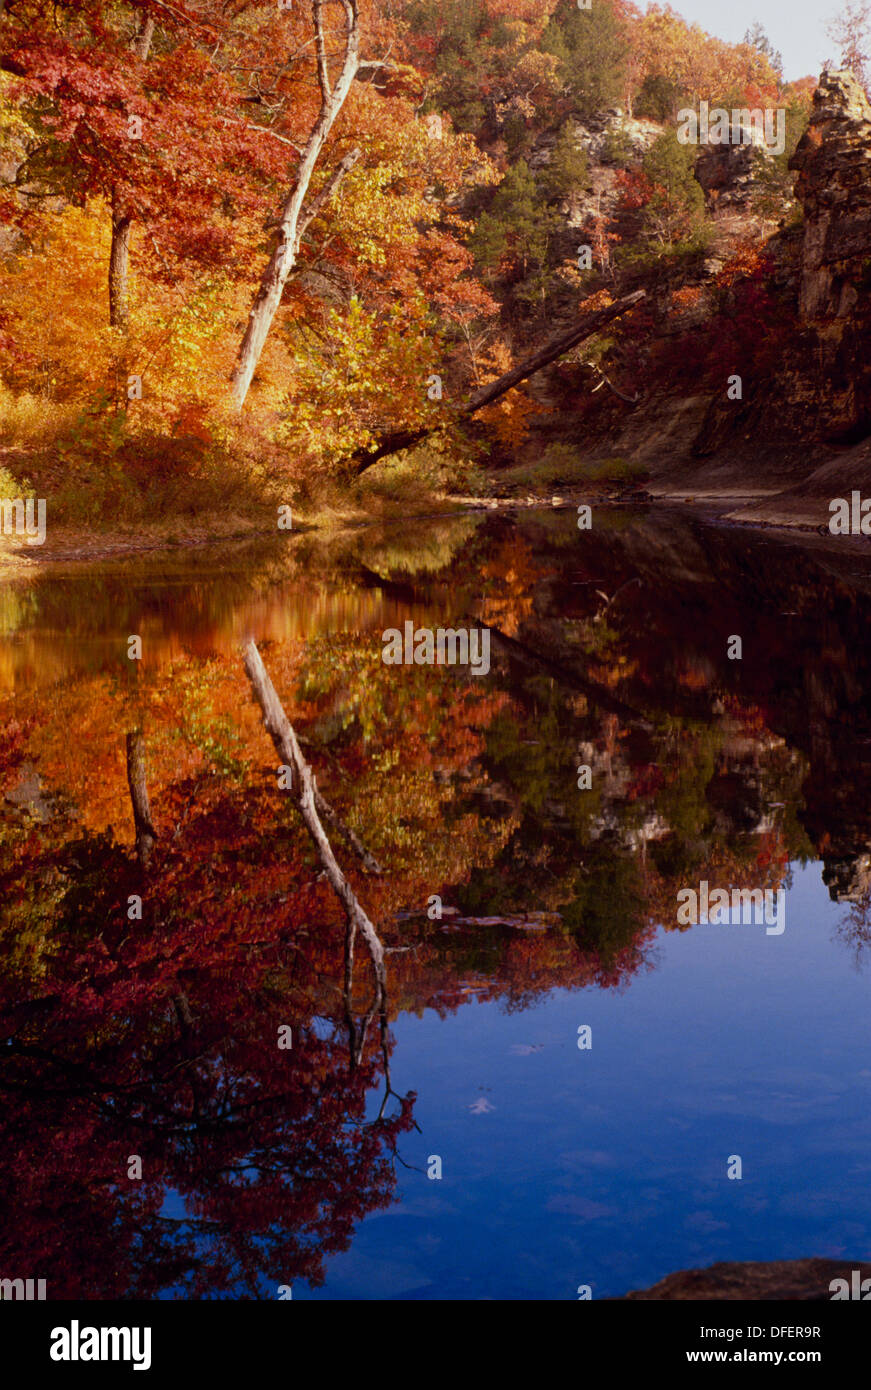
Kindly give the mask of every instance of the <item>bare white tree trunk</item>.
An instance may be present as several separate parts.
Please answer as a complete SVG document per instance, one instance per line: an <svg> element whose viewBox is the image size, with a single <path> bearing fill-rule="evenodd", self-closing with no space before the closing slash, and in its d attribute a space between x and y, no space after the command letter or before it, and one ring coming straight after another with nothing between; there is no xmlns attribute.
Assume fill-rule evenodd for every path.
<svg viewBox="0 0 871 1390"><path fill-rule="evenodd" d="M344 49L340 74L332 84L327 61L323 10L330 0L312 0L312 14L314 22L318 79L321 95L319 115L303 148L293 188L284 205L279 222L277 242L261 279L231 378L232 398L238 410L242 408L289 275L296 261L303 231L327 198L319 195L309 209L304 206L313 173L335 120L347 96L359 66L359 22L357 0L336 0L344 11ZM348 155L327 185L331 197L349 166Z"/></svg>
<svg viewBox="0 0 871 1390"><path fill-rule="evenodd" d="M381 999L386 991L386 979L383 946L371 921L360 903L337 861L319 815L325 804L317 789L314 777L301 752L296 734L283 708L254 641L249 639L243 650L245 669L262 712L264 725L284 765L292 768L292 793L324 869L327 879L345 911L347 920L353 931L360 930L371 956Z"/></svg>

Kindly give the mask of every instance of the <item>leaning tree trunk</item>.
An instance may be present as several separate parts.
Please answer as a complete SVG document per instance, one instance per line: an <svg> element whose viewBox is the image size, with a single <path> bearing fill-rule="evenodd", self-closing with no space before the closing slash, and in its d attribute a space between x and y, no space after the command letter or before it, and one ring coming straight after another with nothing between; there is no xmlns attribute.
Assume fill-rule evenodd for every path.
<svg viewBox="0 0 871 1390"><path fill-rule="evenodd" d="M111 202L112 234L109 268L109 301L110 325L125 331L129 324L128 287L129 279L129 250L131 215L117 189L113 185ZM155 20L149 16L144 22L142 29L130 46L134 54L142 62L148 57L155 26Z"/></svg>
<svg viewBox="0 0 871 1390"><path fill-rule="evenodd" d="M641 302L646 296L646 291L639 290L623 297L612 304L584 318L568 332L553 340L543 348L494 381L481 388L458 410L459 418L468 418L503 395L513 387L597 332L604 326ZM374 444L358 449L350 458L357 465L356 474L360 475L384 457L415 445L434 432L440 426L432 424L394 432L383 436Z"/></svg>
<svg viewBox="0 0 871 1390"><path fill-rule="evenodd" d="M295 264L302 234L314 215L336 188L347 170L359 155L357 151L343 160L323 191L308 208L304 206L310 183L325 142L351 87L359 66L359 25L357 0L339 0L345 12L345 47L340 74L332 86L328 70L322 12L328 0L312 0L318 79L321 95L320 112L302 152L293 187L284 205L278 224L277 242L262 276L231 378L232 399L238 410L243 406L289 275Z"/></svg>

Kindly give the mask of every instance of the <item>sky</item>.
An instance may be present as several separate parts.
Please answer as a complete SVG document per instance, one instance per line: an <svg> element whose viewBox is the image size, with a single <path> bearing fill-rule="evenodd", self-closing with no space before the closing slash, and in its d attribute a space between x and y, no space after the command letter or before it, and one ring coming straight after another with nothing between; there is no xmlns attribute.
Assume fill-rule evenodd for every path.
<svg viewBox="0 0 871 1390"><path fill-rule="evenodd" d="M786 80L793 80L806 75L818 76L826 58L838 59L836 45L826 36L824 24L843 8L843 0L746 0L731 0L726 4L719 0L670 0L671 6L689 22L697 22L707 31L729 42L740 42L746 30L757 20L763 25L773 46L782 53ZM646 8L642 1L640 8Z"/></svg>

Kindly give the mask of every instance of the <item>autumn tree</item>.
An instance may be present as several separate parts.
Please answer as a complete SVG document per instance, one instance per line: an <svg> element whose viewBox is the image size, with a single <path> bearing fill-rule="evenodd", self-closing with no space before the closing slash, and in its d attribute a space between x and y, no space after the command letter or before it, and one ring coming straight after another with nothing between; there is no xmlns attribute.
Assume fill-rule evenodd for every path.
<svg viewBox="0 0 871 1390"><path fill-rule="evenodd" d="M867 89L871 80L869 69L869 57L871 53L871 4L866 0L848 0L842 10L825 25L827 34L839 47L841 64L852 71L857 80Z"/></svg>
<svg viewBox="0 0 871 1390"><path fill-rule="evenodd" d="M215 68L201 42L203 29L214 38L214 31L182 4L170 7L142 4L119 7L94 0L70 6L36 0L6 9L2 68L17 79L13 93L33 133L12 173L11 186L18 198L16 221L23 222L27 210L54 196L82 206L90 199L101 196L111 210L113 238L109 269L109 313L114 326L126 327L129 316L127 286L131 222L139 221L158 262L169 255L210 263L230 250L234 217L252 210L270 144L257 140L239 111L233 85ZM156 39L155 13L162 19Z"/></svg>
<svg viewBox="0 0 871 1390"><path fill-rule="evenodd" d="M113 186L111 201L112 235L109 270L109 301L110 323L113 327L126 328L129 320L128 298L129 248L131 214L120 198L117 187ZM147 60L154 32L155 22L152 16L145 14L142 19L140 30L131 46L135 59L143 63Z"/></svg>
<svg viewBox="0 0 871 1390"><path fill-rule="evenodd" d="M489 162L441 116L434 132L419 110L420 78L395 58L336 65L342 4L322 0L320 62L313 8L279 9L273 0L242 0L229 11L219 0L165 5L155 0L52 5L46 0L18 0L3 12L0 128L9 157L0 176L0 216L11 229L4 245L3 386L18 393L38 391L83 407L79 420L70 414L78 451L115 454L129 438L173 433L207 447L226 432L227 379L233 371L240 394L256 366L259 382L253 429L270 443L329 459L428 405L421 364L445 361L463 384L469 372L468 344L497 307L477 278L465 243L471 228L456 210L459 190L496 177ZM367 43L377 55L391 49L394 21L367 10ZM269 284L248 320L252 269L262 256ZM142 401L129 409L127 373L148 370ZM347 113L336 115L335 88L354 68ZM328 136L329 163L322 170L311 163ZM111 328L102 314L108 277ZM280 303L279 332L267 332Z"/></svg>
<svg viewBox="0 0 871 1390"><path fill-rule="evenodd" d="M351 150L341 160L317 195L306 205L312 178L329 135L347 97L360 65L360 26L357 0L312 0L311 10L317 79L320 99L316 117L301 148L292 188L282 208L277 225L276 243L263 274L239 350L231 381L234 402L241 410L282 296L285 284L298 256L300 238L323 204L332 197L344 176L359 157L359 151ZM326 26L325 17L331 3L342 10L339 49L335 50L331 43L335 31ZM337 64L337 71L330 72L330 62Z"/></svg>
<svg viewBox="0 0 871 1390"><path fill-rule="evenodd" d="M756 97L748 104L757 105L759 94L767 94L771 102L776 99L780 81L771 61L777 57L761 42L748 38L740 45L729 44L708 34L697 24L688 24L668 5L651 4L633 28L633 47L637 50L644 106L658 119L670 119L678 105L706 100L731 105L730 93L742 97L755 87Z"/></svg>

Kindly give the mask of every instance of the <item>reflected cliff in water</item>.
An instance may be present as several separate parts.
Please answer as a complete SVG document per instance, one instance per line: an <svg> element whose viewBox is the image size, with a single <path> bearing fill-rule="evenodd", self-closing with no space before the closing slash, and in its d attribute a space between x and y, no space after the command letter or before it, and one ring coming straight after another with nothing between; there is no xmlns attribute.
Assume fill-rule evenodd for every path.
<svg viewBox="0 0 871 1390"><path fill-rule="evenodd" d="M309 1297L569 1297L582 1279L614 1296L696 1263L842 1255L868 1241L863 1198L829 1249L826 1207L780 1209L749 1182L734 1202L715 1185L672 1235L694 1155L710 1166L741 1139L761 1169L783 1139L818 1152L822 1106L868 1024L861 963L871 936L871 667L867 651L871 566L862 553L717 527L677 514L611 510L582 532L567 512L457 519L175 561L41 574L0 594L0 1037L1 1268L48 1280L49 1297ZM661 1091L680 1107L688 1045L682 1010L726 992L731 970L741 973L740 1020L765 1065L830 1008L844 1024L819 1066L780 1074L796 1133L768 1134L749 1065L712 1040L707 1094L720 1085L735 1138L701 1113L689 1149L673 1152L674 1112L647 1114L636 1028L659 1028ZM324 796L382 870L367 873L334 825L330 841L386 948L387 991L381 1016L365 951L350 966L345 916L287 791L241 661L240 642L253 635ZM758 927L678 927L676 893L702 881L739 889L786 889L788 927L781 944ZM382 632L410 620L423 628L486 626L492 646L488 677L457 666L387 666L382 660ZM834 1137L814 1189L844 1197L858 1140L856 1129ZM796 971L779 1015L770 982ZM593 1017L593 1050L585 1057L576 1035ZM695 1019L700 1057L713 1006ZM127 658L130 636L142 637L142 661Z"/></svg>

